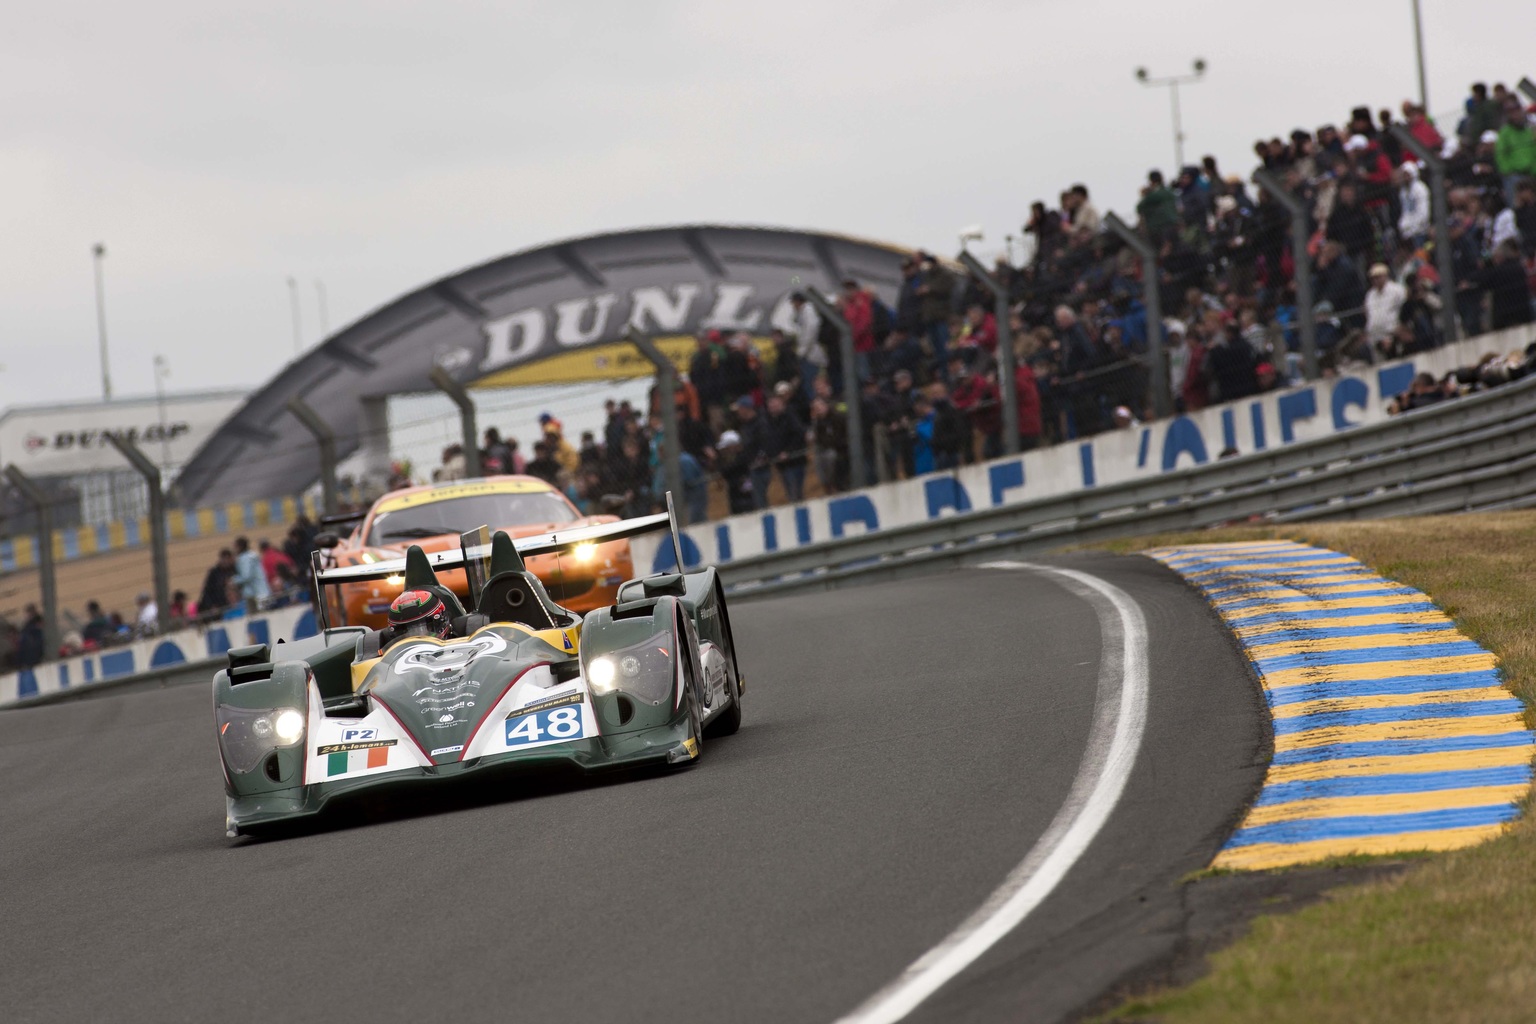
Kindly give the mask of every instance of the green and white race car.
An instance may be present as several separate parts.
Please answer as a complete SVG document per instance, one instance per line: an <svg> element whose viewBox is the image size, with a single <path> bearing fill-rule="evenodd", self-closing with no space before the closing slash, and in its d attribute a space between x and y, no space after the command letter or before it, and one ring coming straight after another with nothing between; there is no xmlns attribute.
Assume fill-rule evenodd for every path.
<svg viewBox="0 0 1536 1024"><path fill-rule="evenodd" d="M321 632L302 641L236 648L213 680L216 728L227 797L227 835L252 835L319 813L332 798L378 787L446 780L495 769L559 765L592 771L647 765L685 765L699 758L703 738L733 734L740 725L743 688L721 583L714 569L636 579L620 587L615 603L580 616L557 605L523 563L524 555L569 553L580 546L671 528L676 539L675 521L665 514L518 540L483 528L462 536L460 550L428 555L413 545L402 560L316 570L314 598ZM340 588L372 581L440 598L447 607L443 635L347 625ZM436 571L463 568L470 582L470 609L437 580Z"/></svg>

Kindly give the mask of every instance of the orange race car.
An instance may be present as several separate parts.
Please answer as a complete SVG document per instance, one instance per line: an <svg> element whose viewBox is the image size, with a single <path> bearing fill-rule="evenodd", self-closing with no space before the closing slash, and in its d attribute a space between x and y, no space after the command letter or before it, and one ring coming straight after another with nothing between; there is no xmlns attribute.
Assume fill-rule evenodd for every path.
<svg viewBox="0 0 1536 1024"><path fill-rule="evenodd" d="M391 492L379 498L348 537L322 536L316 540L329 549L335 565L344 566L401 558L412 543L429 553L459 548L460 533L483 524L517 538L618 521L615 515L584 516L559 490L538 478L527 476L494 476L468 481L408 488ZM529 557L526 567L542 581L551 598L572 611L585 612L614 603L619 585L635 576L627 539L579 546L569 553ZM389 578L341 587L342 610L345 624L382 628L391 602L402 591L403 579ZM440 582L464 598L469 592L463 569L440 573Z"/></svg>

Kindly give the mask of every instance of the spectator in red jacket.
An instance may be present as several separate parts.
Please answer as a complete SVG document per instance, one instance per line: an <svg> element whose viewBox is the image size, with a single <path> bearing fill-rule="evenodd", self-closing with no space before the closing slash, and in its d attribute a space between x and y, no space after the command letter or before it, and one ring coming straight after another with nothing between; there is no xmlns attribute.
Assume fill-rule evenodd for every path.
<svg viewBox="0 0 1536 1024"><path fill-rule="evenodd" d="M1019 446L1021 451L1033 449L1039 444L1042 431L1042 410L1038 382L1032 367L1026 359L1019 358L1015 373L1015 385L1018 414Z"/></svg>
<svg viewBox="0 0 1536 1024"><path fill-rule="evenodd" d="M860 382L871 377L870 355L876 349L872 295L860 288L855 279L845 279L843 283L843 292L839 300L839 312L849 324L852 332L856 363L856 372Z"/></svg>
<svg viewBox="0 0 1536 1024"><path fill-rule="evenodd" d="M294 563L283 551L273 546L270 541L263 539L259 544L261 565L268 582L269 587L274 593L282 589L282 581L279 575L279 567L286 566L292 576L297 576Z"/></svg>
<svg viewBox="0 0 1536 1024"><path fill-rule="evenodd" d="M951 401L956 408L965 413L974 432L983 437L982 459L997 458L1002 452L1001 434L1002 422L1000 398L994 369L989 368L985 373L971 371L957 354L950 362L952 382ZM968 444L963 454L967 463L974 448Z"/></svg>

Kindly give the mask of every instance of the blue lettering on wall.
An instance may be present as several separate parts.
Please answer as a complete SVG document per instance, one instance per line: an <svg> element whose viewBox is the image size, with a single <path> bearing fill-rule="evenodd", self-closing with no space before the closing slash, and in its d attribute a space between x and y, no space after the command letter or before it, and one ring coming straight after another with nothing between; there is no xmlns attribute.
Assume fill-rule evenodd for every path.
<svg viewBox="0 0 1536 1024"><path fill-rule="evenodd" d="M659 545L653 559L652 572L659 573L677 571L676 558L672 543L665 541ZM696 542L684 531L680 536L683 552L683 557L686 567L693 567L702 563L702 557Z"/></svg>
<svg viewBox="0 0 1536 1024"><path fill-rule="evenodd" d="M1336 382L1332 392L1331 401L1333 425L1335 430L1343 430L1358 424L1346 418L1345 409L1352 404L1364 410L1369 398L1369 391L1365 382L1353 377L1343 377Z"/></svg>
<svg viewBox="0 0 1536 1024"><path fill-rule="evenodd" d="M770 513L761 517L764 552L774 552L778 550L777 527L776 516Z"/></svg>
<svg viewBox="0 0 1536 1024"><path fill-rule="evenodd" d="M247 644L270 644L271 640L268 620L264 619L250 619L247 628Z"/></svg>
<svg viewBox="0 0 1536 1024"><path fill-rule="evenodd" d="M102 678L132 674L135 670L135 664L132 650L116 651L100 655L100 664Z"/></svg>
<svg viewBox="0 0 1536 1024"><path fill-rule="evenodd" d="M797 542L801 546L809 544L811 540L811 527L809 510L801 506L794 509L794 514Z"/></svg>
<svg viewBox="0 0 1536 1024"><path fill-rule="evenodd" d="M1250 405L1250 413L1255 451L1265 450L1266 440L1263 403L1255 402Z"/></svg>
<svg viewBox="0 0 1536 1024"><path fill-rule="evenodd" d="M1223 450L1236 450L1238 446L1235 427L1235 414L1233 409L1226 408L1221 411L1221 420L1223 435Z"/></svg>
<svg viewBox="0 0 1536 1024"><path fill-rule="evenodd" d="M157 645L151 656L150 667L158 667L164 665L179 664L186 661L185 655L176 643L166 640Z"/></svg>
<svg viewBox="0 0 1536 1024"><path fill-rule="evenodd" d="M1149 428L1144 427L1141 432L1138 449L1137 464L1138 469L1144 468L1149 453L1151 432Z"/></svg>
<svg viewBox="0 0 1536 1024"><path fill-rule="evenodd" d="M208 655L212 657L225 653L232 648L225 627L209 627L206 636Z"/></svg>
<svg viewBox="0 0 1536 1024"><path fill-rule="evenodd" d="M859 522L864 524L866 533L880 529L877 509L870 498L862 493L830 500L827 507L831 535L835 538L843 537L848 523Z"/></svg>
<svg viewBox="0 0 1536 1024"><path fill-rule="evenodd" d="M39 689L35 674L31 668L19 670L18 677L17 698L23 698L38 695Z"/></svg>
<svg viewBox="0 0 1536 1024"><path fill-rule="evenodd" d="M1093 446L1091 442L1080 444L1080 455L1083 484L1084 488L1095 486L1096 482Z"/></svg>
<svg viewBox="0 0 1536 1024"><path fill-rule="evenodd" d="M716 538L718 557L717 562L729 562L733 556L730 528L728 524L722 523L716 527Z"/></svg>
<svg viewBox="0 0 1536 1024"><path fill-rule="evenodd" d="M1022 488L1025 483L1025 467L1022 459L992 465L988 472L992 506L1003 505L1003 495L1008 490Z"/></svg>
<svg viewBox="0 0 1536 1024"><path fill-rule="evenodd" d="M312 608L304 611L294 625L292 639L297 640L315 636L318 632L316 619Z"/></svg>
<svg viewBox="0 0 1536 1024"><path fill-rule="evenodd" d="M1382 368L1378 372L1378 395L1385 400L1400 394L1407 390L1415 374L1415 367L1412 361Z"/></svg>
<svg viewBox="0 0 1536 1024"><path fill-rule="evenodd" d="M1179 416L1170 421L1164 435L1162 458L1162 470L1167 471L1176 468L1179 456L1189 454L1197 466L1209 461L1204 439L1197 424L1187 416Z"/></svg>
<svg viewBox="0 0 1536 1024"><path fill-rule="evenodd" d="M1317 410L1315 389L1309 387L1301 390L1280 396L1277 403L1278 407L1282 443L1289 444L1295 440L1295 423L1300 420L1308 419L1316 415Z"/></svg>
<svg viewBox="0 0 1536 1024"><path fill-rule="evenodd" d="M93 656L89 656L82 659L81 663L82 669L83 682L88 683L96 681L96 667L97 659Z"/></svg>
<svg viewBox="0 0 1536 1024"><path fill-rule="evenodd" d="M924 485L928 514L929 519L938 518L945 509L952 509L956 512L966 512L971 510L971 503L967 491L956 477L940 476L927 480Z"/></svg>

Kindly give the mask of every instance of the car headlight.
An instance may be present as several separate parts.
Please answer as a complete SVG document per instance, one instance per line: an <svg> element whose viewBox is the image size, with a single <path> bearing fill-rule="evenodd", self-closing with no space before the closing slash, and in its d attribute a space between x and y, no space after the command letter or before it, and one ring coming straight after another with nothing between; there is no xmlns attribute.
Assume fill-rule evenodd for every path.
<svg viewBox="0 0 1536 1024"><path fill-rule="evenodd" d="M585 542L577 544L573 549L572 552L573 557L579 562L585 563L590 561L595 557L597 545L593 542Z"/></svg>
<svg viewBox="0 0 1536 1024"><path fill-rule="evenodd" d="M605 693L612 689L616 671L616 667L612 659L607 657L599 657L594 659L588 664L586 676L588 683L594 693Z"/></svg>
<svg viewBox="0 0 1536 1024"><path fill-rule="evenodd" d="M673 661L670 633L659 633L643 643L617 649L591 658L587 665L586 679L593 694L602 694L618 690L653 706L659 706L671 698L676 680L676 667Z"/></svg>
<svg viewBox="0 0 1536 1024"><path fill-rule="evenodd" d="M290 708L280 710L273 715L272 728L279 744L286 745L296 743L302 738L305 724L304 714L295 709Z"/></svg>

